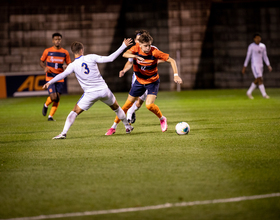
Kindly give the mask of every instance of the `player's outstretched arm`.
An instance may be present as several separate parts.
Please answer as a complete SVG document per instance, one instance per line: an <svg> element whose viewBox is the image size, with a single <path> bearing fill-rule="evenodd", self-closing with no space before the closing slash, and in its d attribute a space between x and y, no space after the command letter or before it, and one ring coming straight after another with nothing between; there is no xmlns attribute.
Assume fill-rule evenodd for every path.
<svg viewBox="0 0 280 220"><path fill-rule="evenodd" d="M128 58L135 58L140 61L144 61L145 59L132 53L132 51L128 50L123 54L123 57Z"/></svg>
<svg viewBox="0 0 280 220"><path fill-rule="evenodd" d="M133 41L132 40L131 38L127 39L124 39L124 40L121 46L113 53L108 56L99 56L94 60L98 63L105 63L112 62L122 53L124 49L126 49L127 46L131 45Z"/></svg>
<svg viewBox="0 0 280 220"><path fill-rule="evenodd" d="M131 68L133 64L129 61L127 61L123 69L123 71L122 69L119 73L119 77L123 77L127 71Z"/></svg>
<svg viewBox="0 0 280 220"><path fill-rule="evenodd" d="M174 73L174 82L180 84L182 83L182 79L180 78L178 74L178 70L177 67L176 62L173 58L169 57L166 62L169 62L170 63Z"/></svg>
<svg viewBox="0 0 280 220"><path fill-rule="evenodd" d="M133 44L133 40L130 38L126 39L126 37L123 42L126 46L127 47Z"/></svg>

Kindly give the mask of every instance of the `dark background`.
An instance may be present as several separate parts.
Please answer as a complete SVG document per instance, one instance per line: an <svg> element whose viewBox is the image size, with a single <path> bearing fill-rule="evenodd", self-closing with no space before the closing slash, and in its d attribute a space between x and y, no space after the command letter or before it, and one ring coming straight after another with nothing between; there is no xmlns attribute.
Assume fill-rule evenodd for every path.
<svg viewBox="0 0 280 220"><path fill-rule="evenodd" d="M0 44L1 48L0 55L0 73L8 74L21 71L24 76L29 72L42 71L39 65L39 60L45 48L52 46L51 39L52 32L60 32L63 36L63 47L70 51L70 44L75 40L81 41L86 47L86 53L94 53L102 55L107 55L113 52L118 48L125 37L133 37L134 31L138 29L147 29L154 38L154 45L178 61L179 73L183 80L182 89L229 88L248 88L253 78L249 63L248 72L243 77L241 73L248 46L252 41L252 35L256 32L262 33L262 42L266 45L273 72L268 73L266 66L264 70L264 82L266 87L280 87L280 47L279 43L280 33L280 15L279 1L223 1L199 0L195 1L163 0L138 1L120 0L47 1L43 2L36 1L2 0L0 4ZM131 81L131 71L122 78L117 76L127 60L121 57L112 63L99 65L100 70L106 81L113 92L129 90ZM159 65L159 71L161 78L160 90L175 90L176 86L173 82L173 74L169 64L165 63ZM68 81L68 92L73 93L81 92L79 86L72 75Z"/></svg>

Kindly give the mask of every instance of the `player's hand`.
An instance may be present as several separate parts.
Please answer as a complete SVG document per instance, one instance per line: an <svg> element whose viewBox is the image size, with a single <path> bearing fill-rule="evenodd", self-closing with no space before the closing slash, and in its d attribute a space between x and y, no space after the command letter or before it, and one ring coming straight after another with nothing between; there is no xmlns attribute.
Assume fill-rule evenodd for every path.
<svg viewBox="0 0 280 220"><path fill-rule="evenodd" d="M47 73L49 71L49 67L46 66L44 69L45 72Z"/></svg>
<svg viewBox="0 0 280 220"><path fill-rule="evenodd" d="M47 84L44 84L42 88L44 89L48 89L48 88L50 84L49 83L45 83Z"/></svg>
<svg viewBox="0 0 280 220"><path fill-rule="evenodd" d="M143 57L136 56L135 58L139 61L142 62L145 60Z"/></svg>
<svg viewBox="0 0 280 220"><path fill-rule="evenodd" d="M243 73L241 74L245 74L246 68L247 67L243 67L241 72Z"/></svg>
<svg viewBox="0 0 280 220"><path fill-rule="evenodd" d="M119 77L123 77L125 74L125 73L122 69L119 73Z"/></svg>
<svg viewBox="0 0 280 220"><path fill-rule="evenodd" d="M127 47L133 44L133 40L130 38L126 39L124 39L123 44L124 42Z"/></svg>
<svg viewBox="0 0 280 220"><path fill-rule="evenodd" d="M270 66L268 66L269 73L270 72L272 71L272 67Z"/></svg>
<svg viewBox="0 0 280 220"><path fill-rule="evenodd" d="M180 84L182 84L182 79L178 76L174 76L174 82Z"/></svg>

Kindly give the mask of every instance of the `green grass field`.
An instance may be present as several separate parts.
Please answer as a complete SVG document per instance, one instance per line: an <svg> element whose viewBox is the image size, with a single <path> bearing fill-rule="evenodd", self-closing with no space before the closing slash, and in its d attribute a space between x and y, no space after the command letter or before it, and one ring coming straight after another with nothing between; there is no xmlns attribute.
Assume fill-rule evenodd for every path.
<svg viewBox="0 0 280 220"><path fill-rule="evenodd" d="M81 114L70 129L65 140L51 140L62 131L66 117L72 109L80 96L62 96L60 105L55 116L56 122L50 122L40 114L46 97L16 98L0 99L0 219L4 219L102 210L106 210L159 205L167 203L177 203L220 199L276 193L280 193L280 89L267 89L270 99L263 99L257 89L253 94L256 99L250 100L245 96L246 90L206 90L175 92L160 92L156 103L168 120L168 131L162 134L158 118L144 107L137 112L137 118L132 134L125 134L124 126L119 124L116 134L109 136L104 135L113 122L115 115L105 104L98 102L88 111ZM151 210L75 217L65 217L60 219L95 219L102 220L109 219L119 220L130 219L161 220L202 219L209 220L224 219L265 220L280 219L280 197L274 197L236 202L198 205ZM179 136L175 132L175 125L181 121L187 121L192 129L188 135ZM123 106L127 93L116 93L119 104Z"/></svg>

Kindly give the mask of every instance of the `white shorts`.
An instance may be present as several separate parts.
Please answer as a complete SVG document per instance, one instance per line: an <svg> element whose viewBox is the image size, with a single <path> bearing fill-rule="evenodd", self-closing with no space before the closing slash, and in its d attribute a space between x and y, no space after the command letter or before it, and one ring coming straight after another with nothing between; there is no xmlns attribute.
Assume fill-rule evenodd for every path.
<svg viewBox="0 0 280 220"><path fill-rule="evenodd" d="M77 103L78 106L83 110L88 110L93 104L99 100L106 104L106 105L111 106L114 104L116 99L114 95L109 88L101 90L92 92L85 92Z"/></svg>
<svg viewBox="0 0 280 220"><path fill-rule="evenodd" d="M263 77L263 66L258 66L256 65L252 66L254 65L251 66L253 74L255 78Z"/></svg>

